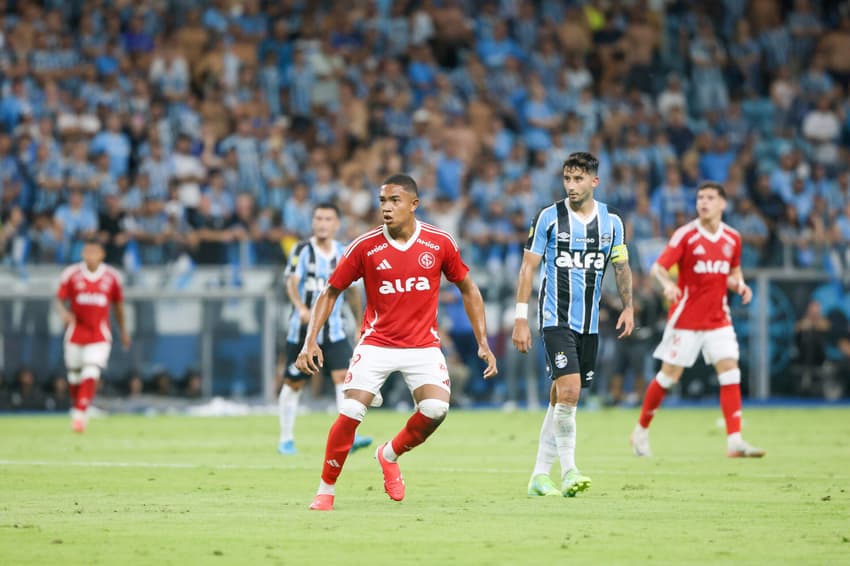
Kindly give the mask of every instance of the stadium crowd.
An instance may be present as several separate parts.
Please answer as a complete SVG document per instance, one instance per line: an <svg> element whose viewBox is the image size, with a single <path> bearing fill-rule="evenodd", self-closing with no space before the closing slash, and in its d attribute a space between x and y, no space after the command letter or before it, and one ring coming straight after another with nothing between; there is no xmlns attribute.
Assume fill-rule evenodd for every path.
<svg viewBox="0 0 850 566"><path fill-rule="evenodd" d="M468 262L490 275L489 298L510 297L532 214L561 195L560 165L570 152L587 149L599 157L601 183L596 196L623 211L635 259L636 288L654 302L644 272L653 259L640 243L662 240L693 215L696 184L705 178L723 182L730 197L725 220L744 235L743 268L780 266L826 270L847 287L850 277L850 2L799 0L620 0L458 0L315 2L303 0L89 0L4 1L0 23L0 260L15 270L34 264L76 261L83 240L97 234L107 246L107 261L129 270L191 258L195 264L280 265L291 243L309 234L312 206L325 200L341 204L348 238L377 223L375 189L390 172L409 171L422 189L422 217L460 237ZM842 291L820 298L823 312L837 309L850 319L850 298ZM653 304L651 318L664 312Z"/></svg>

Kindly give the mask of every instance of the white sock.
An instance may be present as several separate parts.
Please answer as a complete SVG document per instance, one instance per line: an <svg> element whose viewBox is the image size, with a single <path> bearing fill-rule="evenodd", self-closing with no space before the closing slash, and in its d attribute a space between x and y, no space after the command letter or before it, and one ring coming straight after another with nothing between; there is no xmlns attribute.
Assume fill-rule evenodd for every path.
<svg viewBox="0 0 850 566"><path fill-rule="evenodd" d="M335 384L335 395L336 403L338 411L340 410L341 404L345 397L344 398L343 384Z"/></svg>
<svg viewBox="0 0 850 566"><path fill-rule="evenodd" d="M557 447L557 451L561 462L562 475L568 471L576 467L575 462L576 434L576 407L572 407L565 404L557 403L554 408L554 433Z"/></svg>
<svg viewBox="0 0 850 566"><path fill-rule="evenodd" d="M320 480L320 484L316 495L335 495L335 485L326 483L322 480Z"/></svg>
<svg viewBox="0 0 850 566"><path fill-rule="evenodd" d="M727 445L731 446L734 445L739 444L743 441L742 436L740 432L736 432L728 435L727 438Z"/></svg>
<svg viewBox="0 0 850 566"><path fill-rule="evenodd" d="M398 457L394 451L392 447L392 442L387 442L383 449L383 457L389 462L395 462Z"/></svg>
<svg viewBox="0 0 850 566"><path fill-rule="evenodd" d="M301 390L296 391L288 385L284 383L279 396L279 412L280 434L280 442L288 441L294 439L294 427Z"/></svg>
<svg viewBox="0 0 850 566"><path fill-rule="evenodd" d="M548 408L546 413L540 430L538 448L533 476L541 474L549 475L553 464L558 454L554 431L553 418L554 406L548 403Z"/></svg>

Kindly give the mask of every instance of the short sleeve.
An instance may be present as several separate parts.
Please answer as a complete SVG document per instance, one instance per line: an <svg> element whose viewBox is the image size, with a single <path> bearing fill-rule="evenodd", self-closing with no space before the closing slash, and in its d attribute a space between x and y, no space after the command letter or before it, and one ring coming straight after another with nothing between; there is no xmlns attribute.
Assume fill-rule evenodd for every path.
<svg viewBox="0 0 850 566"><path fill-rule="evenodd" d="M629 258L627 245L626 245L624 221L620 212L613 208L609 207L609 214L611 219L612 229L611 252L610 257L612 263L618 263L627 262Z"/></svg>
<svg viewBox="0 0 850 566"><path fill-rule="evenodd" d="M731 263L731 268L736 268L741 265L742 245L742 241L739 235L734 236L735 243L734 250Z"/></svg>
<svg viewBox="0 0 850 566"><path fill-rule="evenodd" d="M469 271L468 266L463 262L458 248L453 245L445 245L446 252L443 261L442 270L448 281L455 283L459 283L465 278Z"/></svg>
<svg viewBox="0 0 850 566"><path fill-rule="evenodd" d="M285 274L287 278L294 275L300 278L302 278L304 274L304 265L303 254L306 249L306 244L302 243L295 247L291 253L286 267Z"/></svg>
<svg viewBox="0 0 850 566"><path fill-rule="evenodd" d="M544 255L546 248L547 240L547 236L545 227L541 225L541 220L544 216L541 209L536 215L530 227L527 243L525 249L537 255Z"/></svg>
<svg viewBox="0 0 850 566"><path fill-rule="evenodd" d="M361 244L350 249L341 257L339 262L328 280L328 284L338 290L343 290L347 288L355 281L359 279L363 276L363 255L362 251L364 246Z"/></svg>
<svg viewBox="0 0 850 566"><path fill-rule="evenodd" d="M680 261L683 255L685 244L685 238L680 238L674 242L672 238L655 262L668 270Z"/></svg>
<svg viewBox="0 0 850 566"><path fill-rule="evenodd" d="M119 303L124 301L124 290L121 286L121 280L116 277L112 277L112 294L110 298L113 303Z"/></svg>
<svg viewBox="0 0 850 566"><path fill-rule="evenodd" d="M67 277L62 279L57 290L56 296L60 301L69 300L71 295L70 290L71 285L70 284L71 278Z"/></svg>

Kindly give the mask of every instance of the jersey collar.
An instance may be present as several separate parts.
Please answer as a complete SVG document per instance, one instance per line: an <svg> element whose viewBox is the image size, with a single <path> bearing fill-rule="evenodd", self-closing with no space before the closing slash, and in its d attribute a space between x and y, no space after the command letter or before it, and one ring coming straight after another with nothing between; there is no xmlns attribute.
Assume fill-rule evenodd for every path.
<svg viewBox="0 0 850 566"><path fill-rule="evenodd" d="M597 201L593 200L594 208L592 212L586 218L582 218L575 213L570 207L568 201L567 203L565 198L565 205L570 215L575 218L575 220L581 223L586 225L593 221L597 217L599 208Z"/></svg>
<svg viewBox="0 0 850 566"><path fill-rule="evenodd" d="M325 259L329 261L333 260L337 255L337 248L335 240L331 240L331 251L329 254L324 252L319 246L316 238L311 236L310 242L317 255L321 256Z"/></svg>
<svg viewBox="0 0 850 566"><path fill-rule="evenodd" d="M105 271L105 267L102 262L95 271L89 271L85 263L86 262L81 262L80 265L82 274L87 280L94 281L100 278Z"/></svg>
<svg viewBox="0 0 850 566"><path fill-rule="evenodd" d="M421 229L421 223L417 220L415 220L415 229L413 233L406 243L402 244L398 242L390 235L386 224L383 225L383 234L389 244L400 251L406 251L412 247L416 242L420 235Z"/></svg>
<svg viewBox="0 0 850 566"><path fill-rule="evenodd" d="M716 243L722 237L725 225L721 222L716 232L712 233L707 230L703 227L698 219L693 222L694 223L699 233L704 237L713 243Z"/></svg>

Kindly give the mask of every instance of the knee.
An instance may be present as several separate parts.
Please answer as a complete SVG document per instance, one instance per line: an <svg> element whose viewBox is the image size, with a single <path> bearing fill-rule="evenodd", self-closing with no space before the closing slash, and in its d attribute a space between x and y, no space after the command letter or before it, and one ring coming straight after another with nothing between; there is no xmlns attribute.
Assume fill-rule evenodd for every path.
<svg viewBox="0 0 850 566"><path fill-rule="evenodd" d="M735 368L724 371L718 373L718 381L721 386L726 385L731 385L740 384L741 378L741 373L739 368Z"/></svg>
<svg viewBox="0 0 850 566"><path fill-rule="evenodd" d="M72 370L67 370L67 380L70 385L78 385L81 381L81 373L79 369Z"/></svg>
<svg viewBox="0 0 850 566"><path fill-rule="evenodd" d="M449 408L449 403L447 402L435 399L424 399L419 403L418 410L422 415L436 422L442 422L447 415Z"/></svg>
<svg viewBox="0 0 850 566"><path fill-rule="evenodd" d="M362 422L367 411L367 407L358 400L350 398L345 398L340 404L339 413L355 420Z"/></svg>
<svg viewBox="0 0 850 566"><path fill-rule="evenodd" d="M580 381L573 383L572 380L569 382L556 384L556 403L564 404L572 406L576 406L580 397L581 387Z"/></svg>
<svg viewBox="0 0 850 566"><path fill-rule="evenodd" d="M85 366L84 364L80 373L83 379L99 379L101 375L101 369L99 366L91 364L86 364Z"/></svg>

